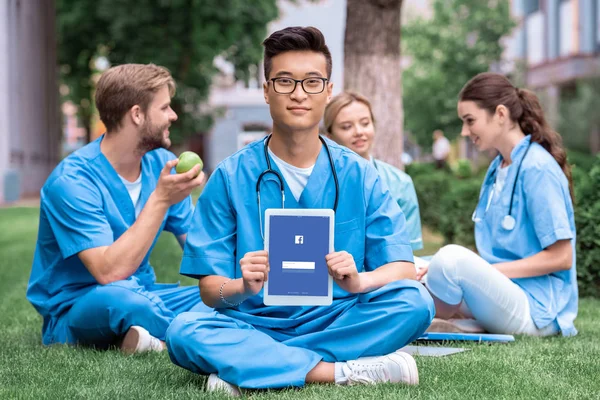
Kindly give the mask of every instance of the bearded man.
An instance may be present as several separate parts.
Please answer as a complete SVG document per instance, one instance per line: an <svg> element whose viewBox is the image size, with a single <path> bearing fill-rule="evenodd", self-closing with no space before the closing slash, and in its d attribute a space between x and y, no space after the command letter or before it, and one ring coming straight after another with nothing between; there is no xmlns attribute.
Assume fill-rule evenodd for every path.
<svg viewBox="0 0 600 400"><path fill-rule="evenodd" d="M47 346L55 343L78 344L100 348L119 347L126 353L163 350L166 330L173 318L181 312L209 310L200 300L198 287L181 287L177 284L157 284L154 271L149 262L149 256L161 232L165 230L174 234L183 247L193 212L190 192L204 183L204 175L198 165L186 173L174 174L178 159L166 149L170 146L169 127L178 117L171 107L171 99L175 92L175 82L167 69L154 65L126 64L111 68L102 75L98 83L95 98L100 117L107 129L104 135L65 158L49 176L41 191L39 230L35 254L26 296L43 318L42 343Z"/></svg>

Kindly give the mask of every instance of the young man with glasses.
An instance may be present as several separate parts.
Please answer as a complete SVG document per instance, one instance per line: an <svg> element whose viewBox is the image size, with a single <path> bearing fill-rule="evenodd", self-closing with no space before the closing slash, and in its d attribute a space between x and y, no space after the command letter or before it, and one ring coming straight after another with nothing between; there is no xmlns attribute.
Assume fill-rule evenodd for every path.
<svg viewBox="0 0 600 400"><path fill-rule="evenodd" d="M264 41L265 96L273 121L273 131L269 138L252 143L221 163L211 177L198 202L186 244L180 273L198 278L203 302L217 309L211 314L184 313L173 322L167 333L167 345L171 359L178 365L200 374L210 374L207 388L239 395L239 388L281 388L313 382L333 382L343 385L385 382L418 383L417 365L411 355L396 351L417 338L428 326L434 314L432 299L422 285L416 281L411 247L405 228L405 219L399 207L382 184L374 167L355 153L319 136L319 124L331 95L331 56L321 32L314 28L291 27L274 33ZM266 208L281 207L282 195L275 174L259 177L267 168L265 150L273 168L284 177L285 208L336 208L335 251L326 257L328 269L334 280L333 304L327 307L267 306L263 304L262 287L269 271L268 253L264 249L260 218ZM260 178L261 208L256 198L256 185ZM340 179L335 184L334 171Z"/></svg>

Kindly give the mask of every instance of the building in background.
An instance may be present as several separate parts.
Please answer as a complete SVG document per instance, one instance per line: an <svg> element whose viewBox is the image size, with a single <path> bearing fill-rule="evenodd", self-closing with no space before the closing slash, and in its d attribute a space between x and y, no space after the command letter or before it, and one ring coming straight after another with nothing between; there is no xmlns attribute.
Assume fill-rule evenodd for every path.
<svg viewBox="0 0 600 400"><path fill-rule="evenodd" d="M37 196L47 177L63 156L81 146L83 129L77 119L74 106L67 103L61 107L59 97L55 24L55 0L0 0L0 204L13 202L27 196ZM248 143L261 137L271 130L271 118L263 97L262 85L264 81L261 65L257 66L256 79L247 85L235 81L230 65L217 58L216 62L222 73L216 77L207 106L221 115L210 132L202 137L191 138L187 145L202 149L208 170L213 170L216 164ZM346 11L346 0L321 0L317 2L305 0L279 0L280 18L269 25L268 33L290 26L315 26L324 33L333 58L332 81L334 85L334 95L343 90L343 54ZM431 14L430 0L405 0L402 19ZM93 125L92 138L96 137L105 130L96 118Z"/></svg>
<svg viewBox="0 0 600 400"><path fill-rule="evenodd" d="M232 66L218 58L215 62L221 72L213 83L208 106L214 110L219 110L220 115L210 132L204 135L205 153L205 164L208 171L213 170L218 163L248 143L263 137L271 130L271 117L264 99L262 85L264 81L263 65L257 67L256 79L247 86L233 78L234 74ZM278 4L280 16L268 26L268 34L289 26L313 26L322 31L332 56L333 66L331 80L333 84L333 96L343 91L344 77L344 41L346 17L346 0L321 0L317 2L305 0L279 0ZM430 16L432 11L429 0L405 0L403 7L403 20L419 16ZM414 152L418 156L418 148Z"/></svg>
<svg viewBox="0 0 600 400"><path fill-rule="evenodd" d="M36 1L12 0L1 0L0 5L0 204L12 202L27 196L37 196L47 177L59 160L61 139L59 98L57 80L54 0Z"/></svg>
<svg viewBox="0 0 600 400"><path fill-rule="evenodd" d="M498 67L498 71L513 75L519 83L535 90L540 96L545 105L550 123L556 128L559 121L561 99L573 92L578 81L600 76L600 0L511 0L511 10L518 23L517 27L508 39L503 61ZM593 152L600 152L600 138L590 137L590 146Z"/></svg>
<svg viewBox="0 0 600 400"><path fill-rule="evenodd" d="M263 137L270 131L272 122L268 106L265 102L263 92L264 73L262 64L257 67L256 78L247 85L234 79L234 72L232 66L219 58L215 62L221 72L214 81L207 106L219 114L211 131L205 135L205 164L207 170L212 171L218 163L247 144ZM331 81L333 82L334 94L339 93L343 86L343 52L346 6L346 0L324 0L317 2L302 0L291 2L287 0L280 0L278 4L280 17L269 25L267 35L289 26L314 26L322 31L332 55L333 65Z"/></svg>
<svg viewBox="0 0 600 400"><path fill-rule="evenodd" d="M71 101L66 101L61 105L62 113L62 133L63 137L62 144L62 156L65 156L78 149L85 144L87 134L85 128L82 127L77 116L77 106Z"/></svg>

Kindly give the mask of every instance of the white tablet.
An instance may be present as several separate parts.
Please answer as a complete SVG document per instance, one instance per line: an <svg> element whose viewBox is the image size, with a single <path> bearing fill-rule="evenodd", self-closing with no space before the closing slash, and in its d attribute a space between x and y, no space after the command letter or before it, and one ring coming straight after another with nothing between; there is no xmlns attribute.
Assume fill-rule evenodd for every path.
<svg viewBox="0 0 600 400"><path fill-rule="evenodd" d="M265 214L265 248L269 255L270 270L268 278L264 286L264 305L314 306L327 305L332 304L333 290L333 280L328 271L325 256L334 250L334 212L330 209L266 209Z"/></svg>

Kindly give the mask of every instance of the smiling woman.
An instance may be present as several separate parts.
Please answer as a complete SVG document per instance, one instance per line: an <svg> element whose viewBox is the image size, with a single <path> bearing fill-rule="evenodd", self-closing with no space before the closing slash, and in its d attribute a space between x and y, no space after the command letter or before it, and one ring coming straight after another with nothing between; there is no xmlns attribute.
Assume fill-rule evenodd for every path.
<svg viewBox="0 0 600 400"><path fill-rule="evenodd" d="M476 76L467 83L459 95L458 114L463 122L461 136L470 138L480 151L495 149L500 153L489 167L473 217L478 254L460 246L450 245L441 249L432 259L427 274L427 285L436 302L436 317L450 320L460 308L460 314L473 317L489 332L546 336L561 333L566 337L577 334L574 323L578 308L578 297L575 261L575 229L570 170L560 136L548 126L538 99L532 92L514 87L504 75L484 73ZM440 320L440 326L448 325Z"/></svg>
<svg viewBox="0 0 600 400"><path fill-rule="evenodd" d="M415 251L423 248L419 207L415 187L409 175L387 163L374 159L371 154L375 132L375 123L370 102L362 95L352 92L344 92L333 98L326 107L324 117L325 130L328 137L352 150L362 157L372 162L384 182L401 209L407 221L407 229L409 233L411 246Z"/></svg>

